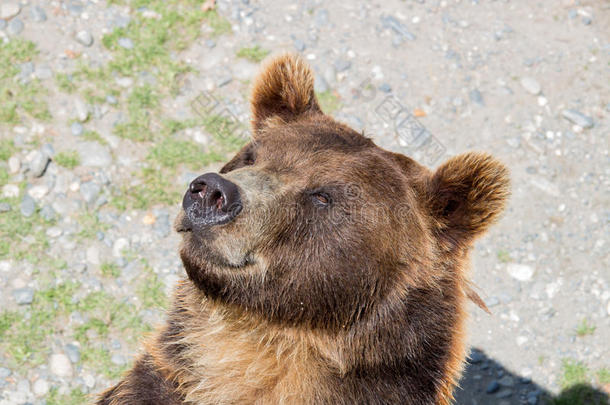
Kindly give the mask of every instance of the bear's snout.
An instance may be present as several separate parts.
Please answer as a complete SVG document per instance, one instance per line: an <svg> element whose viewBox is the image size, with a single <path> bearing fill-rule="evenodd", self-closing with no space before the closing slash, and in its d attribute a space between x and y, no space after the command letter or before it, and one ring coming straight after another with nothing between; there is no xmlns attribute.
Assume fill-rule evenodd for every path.
<svg viewBox="0 0 610 405"><path fill-rule="evenodd" d="M240 213L243 208L239 190L236 184L215 173L208 173L198 177L190 183L189 187L183 199L183 208L188 219L193 226L208 226L225 224L231 221Z"/></svg>

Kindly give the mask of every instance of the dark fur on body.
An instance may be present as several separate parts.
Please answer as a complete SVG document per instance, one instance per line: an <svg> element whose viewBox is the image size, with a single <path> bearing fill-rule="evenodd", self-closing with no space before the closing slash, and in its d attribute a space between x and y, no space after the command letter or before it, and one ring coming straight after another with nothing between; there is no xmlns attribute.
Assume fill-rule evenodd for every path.
<svg viewBox="0 0 610 405"><path fill-rule="evenodd" d="M184 235L180 254L189 279L178 285L167 322L122 381L104 394L99 404L294 404L449 404L465 358L463 334L466 296L477 298L466 282L467 255L475 237L483 233L502 211L508 192L507 170L487 154L471 153L452 158L433 173L406 156L380 149L369 139L322 113L313 91L313 74L299 58L288 55L269 61L254 85L252 100L254 139L219 172L240 187L245 208L235 220L219 227L200 229L183 213L176 219L176 229Z"/></svg>

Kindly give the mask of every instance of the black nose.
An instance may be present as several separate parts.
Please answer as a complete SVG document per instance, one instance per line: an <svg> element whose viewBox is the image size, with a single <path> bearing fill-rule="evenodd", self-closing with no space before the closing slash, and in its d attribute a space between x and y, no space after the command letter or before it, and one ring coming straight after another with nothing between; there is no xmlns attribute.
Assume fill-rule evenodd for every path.
<svg viewBox="0 0 610 405"><path fill-rule="evenodd" d="M233 183L227 180L215 173L208 173L198 177L191 182L183 200L183 209L193 225L216 225L228 223L236 217L242 209L242 205L238 187Z"/></svg>

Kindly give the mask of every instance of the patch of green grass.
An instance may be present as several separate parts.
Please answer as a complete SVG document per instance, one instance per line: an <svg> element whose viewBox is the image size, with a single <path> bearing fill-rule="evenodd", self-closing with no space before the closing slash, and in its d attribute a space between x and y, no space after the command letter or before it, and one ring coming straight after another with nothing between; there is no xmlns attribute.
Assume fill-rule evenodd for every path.
<svg viewBox="0 0 610 405"><path fill-rule="evenodd" d="M146 209L157 204L169 205L174 204L179 201L182 190L176 186L175 181L160 169L155 167L143 168L139 175L142 180L142 184L124 192L124 195L128 196L132 206L137 209Z"/></svg>
<svg viewBox="0 0 610 405"><path fill-rule="evenodd" d="M231 26L230 22L220 15L214 10L210 10L204 13L204 18L208 24L212 29L212 36L215 37L232 32L231 31Z"/></svg>
<svg viewBox="0 0 610 405"><path fill-rule="evenodd" d="M8 183L10 177L8 172L5 167L0 167L0 187L1 187Z"/></svg>
<svg viewBox="0 0 610 405"><path fill-rule="evenodd" d="M112 364L110 352L106 349L102 347L93 345L85 347L81 351L81 355L82 361L92 367L97 372L102 374L111 379L117 378L123 374L128 367L127 365L120 366L113 363Z"/></svg>
<svg viewBox="0 0 610 405"><path fill-rule="evenodd" d="M180 140L171 137L164 139L157 145L152 148L148 156L150 160L158 163L165 167L174 168L181 164L185 165L192 169L195 169L203 167L214 161L210 156L204 153L199 145L192 141Z"/></svg>
<svg viewBox="0 0 610 405"><path fill-rule="evenodd" d="M593 334L596 329L596 327L592 324L590 324L587 318L584 318L581 322L577 327L575 331L576 331L577 336L582 337Z"/></svg>
<svg viewBox="0 0 610 405"><path fill-rule="evenodd" d="M164 291L164 286L158 279L157 275L155 274L149 269L144 279L140 282L140 286L137 290L137 294L144 307L149 308L165 308L167 304L167 297Z"/></svg>
<svg viewBox="0 0 610 405"><path fill-rule="evenodd" d="M0 315L0 338L2 338L6 332L6 331L10 329L14 322L19 319L19 314L15 312L7 311L3 311Z"/></svg>
<svg viewBox="0 0 610 405"><path fill-rule="evenodd" d="M331 114L338 110L342 107L342 103L337 95L331 91L327 91L321 92L316 93L317 98L321 108L326 114Z"/></svg>
<svg viewBox="0 0 610 405"><path fill-rule="evenodd" d="M24 217L18 209L13 208L12 210L0 214L0 259L9 258L16 260L27 260L35 264L39 262L43 256L41 253L46 251L49 245L45 232L46 229L51 223L45 221L37 212L29 217ZM19 207L20 198L0 198L0 202L4 202L8 203L13 207Z"/></svg>
<svg viewBox="0 0 610 405"><path fill-rule="evenodd" d="M100 267L102 274L109 277L113 277L115 278L120 276L121 272L121 271L118 265L114 263L110 263L106 262L107 263L102 263L101 267Z"/></svg>
<svg viewBox="0 0 610 405"><path fill-rule="evenodd" d="M53 159L58 165L65 167L69 169L73 169L80 164L80 158L78 152L72 150L64 151L57 153Z"/></svg>
<svg viewBox="0 0 610 405"><path fill-rule="evenodd" d="M562 374L560 380L560 385L562 389L565 389L578 384L585 384L588 380L587 373L588 375L588 370L584 363L576 361L572 359L564 359L562 362Z"/></svg>
<svg viewBox="0 0 610 405"><path fill-rule="evenodd" d="M82 135L83 139L87 140L88 141L94 141L99 143L103 145L107 145L107 141L97 132L92 130L86 130Z"/></svg>
<svg viewBox="0 0 610 405"><path fill-rule="evenodd" d="M76 235L79 240L91 239L95 237L98 231L104 231L108 229L109 225L101 222L98 217L96 213L88 212L80 215L77 219L80 225L80 231Z"/></svg>
<svg viewBox="0 0 610 405"><path fill-rule="evenodd" d="M77 87L74 83L72 75L64 73L57 73L55 76L55 80L57 85L59 89L67 93L74 93Z"/></svg>
<svg viewBox="0 0 610 405"><path fill-rule="evenodd" d="M0 42L0 123L11 125L18 124L24 116L46 121L51 117L46 102L40 97L46 93L44 88L36 78L28 83L22 83L15 79L19 72L19 64L31 61L38 53L34 43L20 38L13 38L7 42Z"/></svg>
<svg viewBox="0 0 610 405"><path fill-rule="evenodd" d="M260 63L268 54L269 56L270 51L263 48L258 45L251 47L244 47L238 50L236 54L237 57L246 59L250 61L256 63Z"/></svg>
<svg viewBox="0 0 610 405"><path fill-rule="evenodd" d="M76 283L68 282L36 292L28 313L29 317L25 317L21 313L10 315L10 324L5 331L0 346L17 368L27 365L34 366L43 363L45 359L46 340L56 331L54 323L58 316L69 313L77 306L72 300L73 295L78 287Z"/></svg>
<svg viewBox="0 0 610 405"><path fill-rule="evenodd" d="M158 100L159 96L154 88L149 85L145 85L134 88L134 89L127 99L128 121L115 126L115 134L123 138L139 141L148 141L152 140L154 135L151 130L152 112L158 105Z"/></svg>
<svg viewBox="0 0 610 405"><path fill-rule="evenodd" d="M10 139L0 139L0 160L5 161L6 161L15 153L16 149L14 145L14 142Z"/></svg>
<svg viewBox="0 0 610 405"><path fill-rule="evenodd" d="M603 385L610 384L610 369L606 368L601 368L603 369L598 370L596 374L597 379L599 383Z"/></svg>
<svg viewBox="0 0 610 405"><path fill-rule="evenodd" d="M503 263L508 263L511 261L511 257L508 251L504 250L499 250L497 253L497 257L500 262Z"/></svg>
<svg viewBox="0 0 610 405"><path fill-rule="evenodd" d="M88 399L88 395L84 393L78 388L72 389L68 394L60 395L57 387L53 387L49 392L46 397L46 405L79 405L86 404Z"/></svg>

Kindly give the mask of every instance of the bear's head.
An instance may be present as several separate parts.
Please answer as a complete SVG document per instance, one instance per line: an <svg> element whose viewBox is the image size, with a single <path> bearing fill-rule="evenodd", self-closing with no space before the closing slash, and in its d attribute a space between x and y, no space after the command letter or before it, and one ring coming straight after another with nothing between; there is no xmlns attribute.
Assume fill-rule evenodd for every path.
<svg viewBox="0 0 610 405"><path fill-rule="evenodd" d="M211 300L275 323L328 330L344 330L365 320L385 316L397 324L403 321L391 318L402 311L412 322L432 316L430 308L417 315L407 315L400 309L402 304L428 300L428 294L441 297L439 305L452 306L451 296L467 293L463 264L474 239L483 233L502 211L509 191L508 173L504 166L490 156L479 153L469 153L452 158L432 172L408 157L379 148L368 138L323 113L314 93L313 74L303 60L291 55L283 55L267 62L254 84L251 100L252 116L252 139L217 173L204 174L192 182L184 197L183 210L176 220L176 230L182 234L181 256L190 280Z"/></svg>

